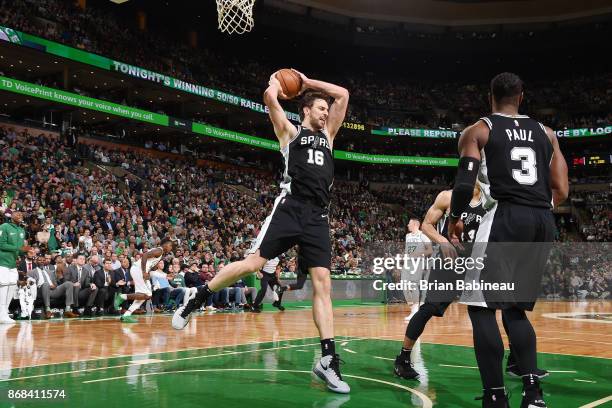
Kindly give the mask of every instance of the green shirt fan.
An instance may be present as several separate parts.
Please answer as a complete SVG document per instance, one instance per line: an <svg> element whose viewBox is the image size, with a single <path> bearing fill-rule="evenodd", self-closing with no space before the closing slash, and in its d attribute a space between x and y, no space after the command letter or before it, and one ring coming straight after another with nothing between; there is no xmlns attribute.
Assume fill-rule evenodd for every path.
<svg viewBox="0 0 612 408"><path fill-rule="evenodd" d="M253 7L256 0L216 0L218 15L218 28L223 32L230 34L242 34L248 32L250 32L254 24L253 13Z"/></svg>

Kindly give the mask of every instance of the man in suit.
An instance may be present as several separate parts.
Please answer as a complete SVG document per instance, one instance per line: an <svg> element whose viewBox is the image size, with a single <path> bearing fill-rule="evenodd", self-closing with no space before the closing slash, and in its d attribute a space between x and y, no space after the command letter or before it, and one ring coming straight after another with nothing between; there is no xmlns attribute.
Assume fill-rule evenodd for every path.
<svg viewBox="0 0 612 408"><path fill-rule="evenodd" d="M123 257L120 268L113 270L111 285L109 291L109 296L113 300L116 293L122 293L126 294L134 292L134 284L131 277L129 270L130 270L130 262L127 257ZM125 306L126 301L122 305L122 307Z"/></svg>
<svg viewBox="0 0 612 408"><path fill-rule="evenodd" d="M112 217L110 213L107 213L107 214L104 220L101 224L102 224L102 227L105 232L111 231L111 232L115 230L115 223L112 219Z"/></svg>
<svg viewBox="0 0 612 408"><path fill-rule="evenodd" d="M112 260L108 258L104 260L102 269L95 270L93 278L94 283L98 289L98 292L96 298L96 305L97 307L96 316L101 316L104 314L105 304L109 297L109 292L111 287L113 270L112 269ZM111 314L115 313L114 306L112 306Z"/></svg>
<svg viewBox="0 0 612 408"><path fill-rule="evenodd" d="M58 285L54 267L50 265L50 257L44 256L39 256L36 260L36 267L26 274L36 281L37 291L37 297L42 299L44 305L45 313L43 314L44 318L48 319L52 317L50 305L52 299L65 299L65 308L64 317L69 318L73 318L78 316L71 311L73 300L73 286L72 282L64 282Z"/></svg>
<svg viewBox="0 0 612 408"><path fill-rule="evenodd" d="M32 248L30 250L26 252L26 257L19 263L18 267L18 271L23 273L26 274L36 267L37 266L35 262L35 252Z"/></svg>
<svg viewBox="0 0 612 408"><path fill-rule="evenodd" d="M92 310L91 310L97 295L98 288L93 281L93 270L90 264L86 264L86 259L84 254L81 253L77 255L75 261L70 265L64 279L73 283L73 296L77 309L80 305L84 305L84 316L93 317Z"/></svg>

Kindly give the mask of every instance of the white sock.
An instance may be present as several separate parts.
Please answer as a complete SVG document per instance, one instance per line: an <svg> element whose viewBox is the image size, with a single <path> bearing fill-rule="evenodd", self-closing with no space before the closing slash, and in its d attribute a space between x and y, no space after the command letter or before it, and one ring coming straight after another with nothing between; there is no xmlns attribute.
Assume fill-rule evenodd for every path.
<svg viewBox="0 0 612 408"><path fill-rule="evenodd" d="M132 304L124 314L124 316L130 316L135 311L146 301L142 300L135 300Z"/></svg>

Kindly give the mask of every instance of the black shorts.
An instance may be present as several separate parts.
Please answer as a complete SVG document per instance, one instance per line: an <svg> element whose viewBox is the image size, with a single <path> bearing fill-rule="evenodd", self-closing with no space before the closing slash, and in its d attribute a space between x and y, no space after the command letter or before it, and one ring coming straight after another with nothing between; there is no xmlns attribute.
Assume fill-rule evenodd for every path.
<svg viewBox="0 0 612 408"><path fill-rule="evenodd" d="M327 208L321 207L284 193L276 199L271 215L267 217L255 242L249 252L254 253L258 248L263 258L272 259L282 254L295 245L299 245L300 263L307 268L320 267L331 269L331 245L328 212Z"/></svg>
<svg viewBox="0 0 612 408"><path fill-rule="evenodd" d="M472 254L473 258L486 253L479 279L484 283L501 285L511 283L515 286L511 289L484 288L481 292L483 302L475 305L496 309L515 307L525 310L533 310L535 303L540 292L542 275L546 265L554 237L555 226L554 217L551 210L546 208L533 207L507 202L500 202L485 214L478 230Z"/></svg>

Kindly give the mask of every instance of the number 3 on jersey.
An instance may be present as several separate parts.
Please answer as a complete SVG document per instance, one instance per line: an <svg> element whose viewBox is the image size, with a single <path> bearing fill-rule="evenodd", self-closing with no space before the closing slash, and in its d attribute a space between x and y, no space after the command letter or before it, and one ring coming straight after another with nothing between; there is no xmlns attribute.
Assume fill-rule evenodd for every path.
<svg viewBox="0 0 612 408"><path fill-rule="evenodd" d="M537 181L536 156L534 150L529 147L515 147L510 150L511 160L521 162L521 169L513 169L512 172L513 177L519 184L526 185L534 185Z"/></svg>
<svg viewBox="0 0 612 408"><path fill-rule="evenodd" d="M311 164L315 164L321 166L325 165L324 164L324 155L322 151L320 151L312 149L308 149L308 159L307 163Z"/></svg>

